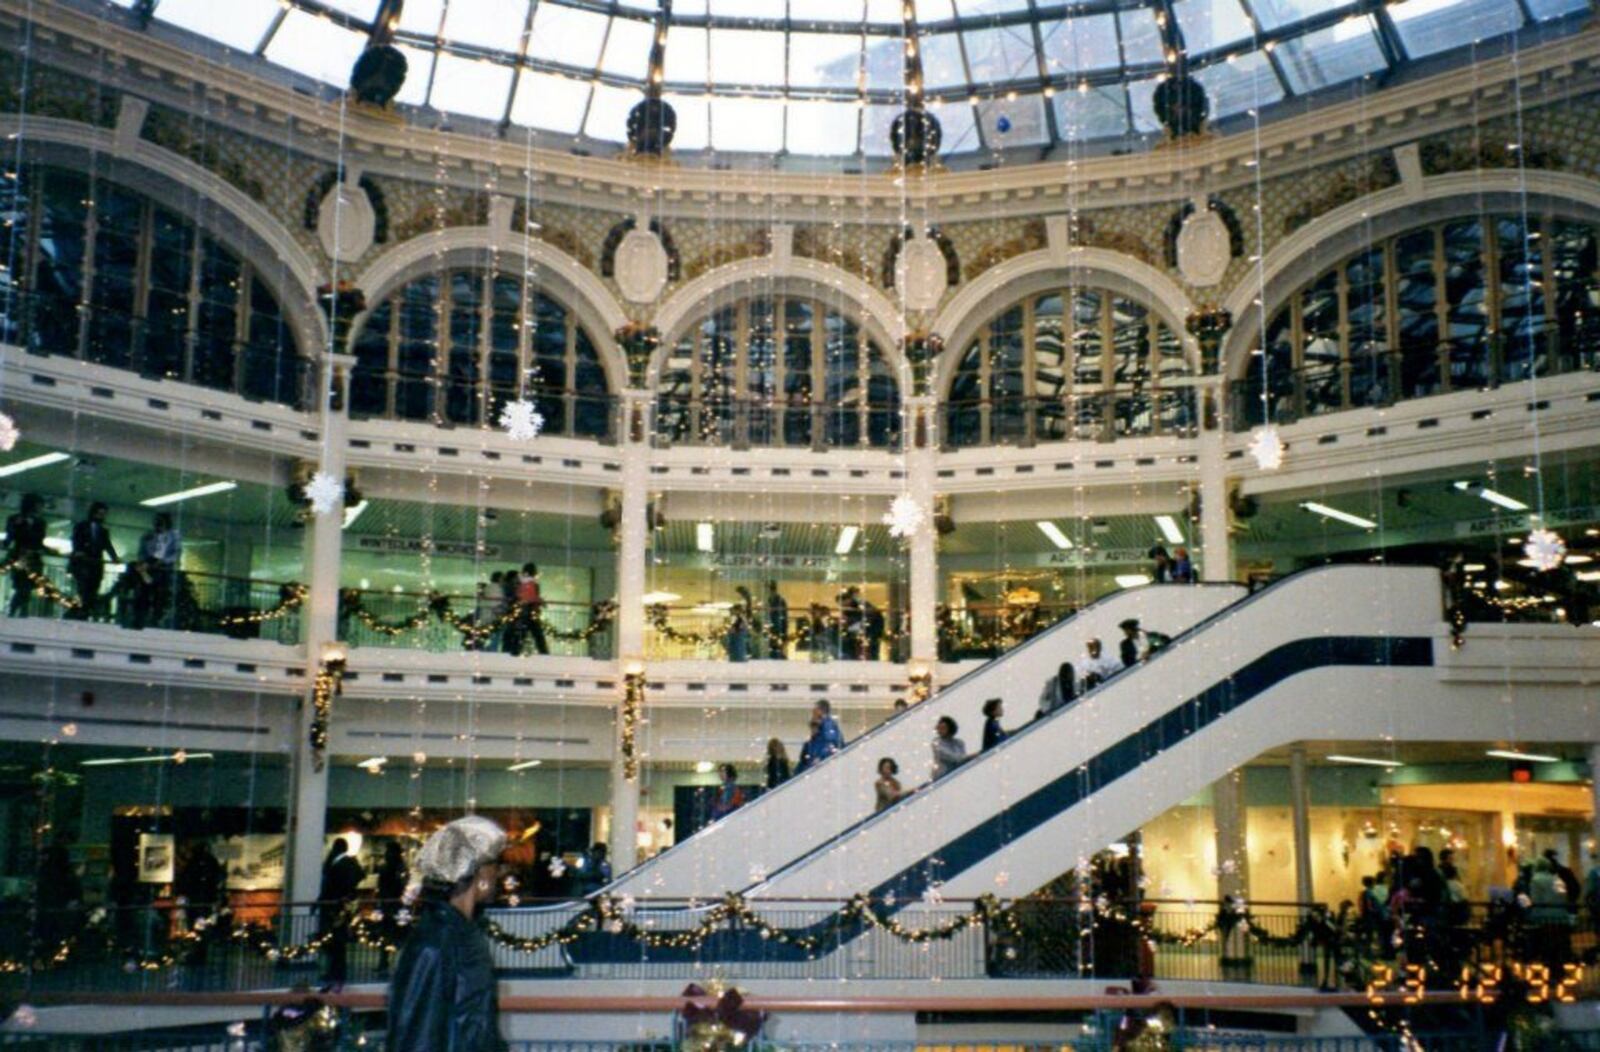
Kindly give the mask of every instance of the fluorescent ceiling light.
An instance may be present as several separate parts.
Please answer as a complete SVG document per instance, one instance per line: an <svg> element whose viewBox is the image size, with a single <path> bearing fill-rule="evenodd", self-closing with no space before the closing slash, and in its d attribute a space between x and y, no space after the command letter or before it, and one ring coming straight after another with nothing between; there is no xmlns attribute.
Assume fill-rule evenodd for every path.
<svg viewBox="0 0 1600 1052"><path fill-rule="evenodd" d="M1593 561L1593 555L1581 554L1566 554L1564 561L1567 565L1582 565L1587 564Z"/></svg>
<svg viewBox="0 0 1600 1052"><path fill-rule="evenodd" d="M387 762L387 756L375 756L357 763L357 767L376 773L381 771Z"/></svg>
<svg viewBox="0 0 1600 1052"><path fill-rule="evenodd" d="M1492 504L1514 511L1526 511L1529 507L1526 503L1492 489L1467 481L1456 481L1453 487L1459 491L1473 493Z"/></svg>
<svg viewBox="0 0 1600 1052"><path fill-rule="evenodd" d="M10 463L0 467L0 477L5 477L17 474L37 468L46 466L70 459L70 455L59 451L39 455L34 457Z"/></svg>
<svg viewBox="0 0 1600 1052"><path fill-rule="evenodd" d="M853 525L842 526L835 548L836 555L848 555L853 548L860 533L860 527Z"/></svg>
<svg viewBox="0 0 1600 1052"><path fill-rule="evenodd" d="M1515 761L1546 763L1560 762L1560 757L1550 755L1529 753L1507 749L1492 749L1486 751L1486 755L1491 757Z"/></svg>
<svg viewBox="0 0 1600 1052"><path fill-rule="evenodd" d="M510 765L506 770L509 772L517 772L534 768L539 766L543 763L541 759L531 759Z"/></svg>
<svg viewBox="0 0 1600 1052"><path fill-rule="evenodd" d="M1377 524L1373 521L1317 502L1302 502L1300 506L1304 509L1319 515L1365 529L1375 528Z"/></svg>
<svg viewBox="0 0 1600 1052"><path fill-rule="evenodd" d="M702 760L695 763L695 771L702 774L709 773L715 770L715 765L712 761L706 760Z"/></svg>
<svg viewBox="0 0 1600 1052"><path fill-rule="evenodd" d="M1577 580L1585 582L1591 582L1600 581L1600 570L1586 571L1575 574Z"/></svg>
<svg viewBox="0 0 1600 1052"><path fill-rule="evenodd" d="M186 753L178 753L146 756L90 759L82 761L80 766L94 767L173 762L177 763L205 759L212 759L215 754L208 752Z"/></svg>
<svg viewBox="0 0 1600 1052"><path fill-rule="evenodd" d="M715 535L713 523L701 522L696 525L696 545L698 551L709 553L714 551L715 543Z"/></svg>
<svg viewBox="0 0 1600 1052"><path fill-rule="evenodd" d="M647 606L670 604L682 598L680 594L665 591L653 591L644 594L641 598L642 603Z"/></svg>
<svg viewBox="0 0 1600 1052"><path fill-rule="evenodd" d="M1066 550L1073 547L1072 542L1053 521L1043 520L1037 522L1038 529L1059 549Z"/></svg>
<svg viewBox="0 0 1600 1052"><path fill-rule="evenodd" d="M1185 536L1172 515L1155 515L1155 521L1167 542L1174 544L1185 544Z"/></svg>
<svg viewBox="0 0 1600 1052"><path fill-rule="evenodd" d="M1336 754L1331 754L1326 757L1328 761L1338 763L1379 767L1391 769L1405 766L1400 761Z"/></svg>
<svg viewBox="0 0 1600 1052"><path fill-rule="evenodd" d="M341 528L348 529L367 509L369 505L369 501L364 499L353 506L347 507L344 511L343 520Z"/></svg>
<svg viewBox="0 0 1600 1052"><path fill-rule="evenodd" d="M1462 568L1466 573L1484 572L1487 568L1486 564L1480 563L1466 563Z"/></svg>
<svg viewBox="0 0 1600 1052"><path fill-rule="evenodd" d="M159 507L195 498L231 491L237 488L238 483L233 481L219 481L147 499L140 502L144 507Z"/></svg>
<svg viewBox="0 0 1600 1052"><path fill-rule="evenodd" d="M1152 578L1145 574L1125 574L1115 576L1114 580L1119 587L1128 588L1149 584Z"/></svg>

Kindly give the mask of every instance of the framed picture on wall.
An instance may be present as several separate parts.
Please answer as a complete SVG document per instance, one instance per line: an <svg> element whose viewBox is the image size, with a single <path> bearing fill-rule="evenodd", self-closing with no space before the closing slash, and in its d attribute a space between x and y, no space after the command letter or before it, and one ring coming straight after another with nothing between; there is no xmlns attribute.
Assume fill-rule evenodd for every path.
<svg viewBox="0 0 1600 1052"><path fill-rule="evenodd" d="M148 832L139 834L138 847L138 870L140 883L165 884L173 881L175 862L175 838L173 834Z"/></svg>

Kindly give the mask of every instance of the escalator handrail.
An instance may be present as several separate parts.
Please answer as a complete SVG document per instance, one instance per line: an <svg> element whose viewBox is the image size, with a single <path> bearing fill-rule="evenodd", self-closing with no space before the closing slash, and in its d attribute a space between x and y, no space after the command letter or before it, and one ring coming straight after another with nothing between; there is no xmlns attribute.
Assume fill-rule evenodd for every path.
<svg viewBox="0 0 1600 1052"><path fill-rule="evenodd" d="M980 761L1001 752L1008 746L1087 700L1143 671L1223 619L1251 606L1258 600L1292 583L1320 573L1372 567L1353 564L1327 564L1298 570L1224 608L1171 639L1167 644L1134 667L1125 670L1044 717L1031 720L1010 734L993 748L974 754L947 775L929 782L882 810L864 817L817 846L742 890L742 895L751 895L761 886L802 865L898 810L901 804L956 781L963 773L978 766ZM1438 569L1410 564L1385 564L1391 567Z"/></svg>
<svg viewBox="0 0 1600 1052"><path fill-rule="evenodd" d="M985 673L1080 620L1094 611L1137 594L1156 589L1223 588L1241 589L1241 583L1229 581L1180 584L1151 584L1109 593L996 657L988 660L963 673L950 683L937 689L930 701L936 702L976 675ZM751 802L751 806L786 790L823 769L836 757L867 742L901 718L922 707L897 712L850 741L825 761L798 772L777 787L767 790ZM669 854L692 843L716 824L712 822L687 838L616 878L611 884L595 893L590 897L608 896L616 885L642 876ZM1223 609L1221 613L1249 600L1247 595ZM744 812L742 807L727 817L734 817ZM1218 616L1213 614L1202 620L1202 624ZM803 855L791 862L797 862L807 856ZM1187 632L1173 639L1182 638Z"/></svg>

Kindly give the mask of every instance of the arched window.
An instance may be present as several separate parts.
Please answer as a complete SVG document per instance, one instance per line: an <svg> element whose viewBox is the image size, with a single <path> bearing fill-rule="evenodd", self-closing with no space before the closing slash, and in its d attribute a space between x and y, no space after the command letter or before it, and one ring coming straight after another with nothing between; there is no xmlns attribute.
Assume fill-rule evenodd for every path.
<svg viewBox="0 0 1600 1052"><path fill-rule="evenodd" d="M569 309L540 291L528 288L523 278L481 267L464 267L416 277L373 306L351 347L358 360L352 378L352 412L364 415L457 424L496 424L501 406L524 395L535 403L544 419L544 433L599 438L610 434L610 402L606 375L594 343Z"/></svg>
<svg viewBox="0 0 1600 1052"><path fill-rule="evenodd" d="M1006 309L981 328L962 351L952 377L946 407L946 442L955 447L1084 439L1101 440L1120 435L1189 434L1195 423L1193 390L1172 382L1191 373L1180 336L1147 305L1102 287L1064 287L1039 293Z"/></svg>
<svg viewBox="0 0 1600 1052"><path fill-rule="evenodd" d="M1253 427L1267 416L1280 421L1456 390L1466 390L1594 365L1600 358L1600 266L1596 225L1543 216L1473 216L1413 229L1367 246L1291 294L1271 315L1266 329L1265 358L1254 352L1234 388L1236 426Z"/></svg>
<svg viewBox="0 0 1600 1052"><path fill-rule="evenodd" d="M7 219L0 282L3 337L37 353L66 355L155 377L173 379L298 407L304 399L306 367L277 301L256 268L178 214L124 187L77 172L35 165L19 175L0 176L0 208Z"/></svg>
<svg viewBox="0 0 1600 1052"><path fill-rule="evenodd" d="M657 400L656 433L672 443L828 448L855 447L895 448L901 436L898 387L891 364L858 323L830 305L808 296L753 297L715 310L687 330L672 347L662 370Z"/></svg>

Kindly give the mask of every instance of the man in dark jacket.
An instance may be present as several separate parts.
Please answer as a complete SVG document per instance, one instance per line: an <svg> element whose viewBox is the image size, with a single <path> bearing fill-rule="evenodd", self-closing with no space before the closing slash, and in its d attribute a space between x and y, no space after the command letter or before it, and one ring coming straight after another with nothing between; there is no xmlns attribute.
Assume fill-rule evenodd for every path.
<svg viewBox="0 0 1600 1052"><path fill-rule="evenodd" d="M318 904L319 934L327 936L327 965L325 981L337 990L347 979L347 954L350 935L347 911L357 894L361 883L365 878L365 871L356 857L350 853L348 841L341 836L334 840L324 864Z"/></svg>
<svg viewBox="0 0 1600 1052"><path fill-rule="evenodd" d="M498 1030L498 999L488 939L474 920L483 906L493 899L506 837L497 825L481 817L466 817L450 823L431 836L418 855L417 868L424 883L413 932L401 952L388 995L388 1052L495 1052L503 1047Z"/></svg>
<svg viewBox="0 0 1600 1052"><path fill-rule="evenodd" d="M78 619L95 620L100 616L102 604L101 591L106 559L116 563L119 559L106 524L108 508L104 501L91 503L86 518L75 524L71 536L71 552L68 562L68 568L74 582L79 607L69 615Z"/></svg>

